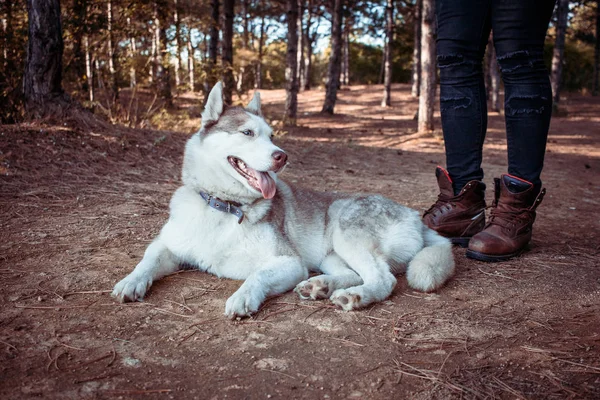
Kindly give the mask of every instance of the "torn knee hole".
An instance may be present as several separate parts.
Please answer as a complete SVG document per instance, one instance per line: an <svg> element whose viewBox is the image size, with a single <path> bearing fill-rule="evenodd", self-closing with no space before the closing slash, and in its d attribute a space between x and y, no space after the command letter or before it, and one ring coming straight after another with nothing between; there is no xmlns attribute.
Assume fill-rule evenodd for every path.
<svg viewBox="0 0 600 400"><path fill-rule="evenodd" d="M520 68L527 67L534 67L534 62L528 50L518 50L520 51L510 52L497 57L497 60L501 70L504 73L509 73L514 71Z"/></svg>
<svg viewBox="0 0 600 400"><path fill-rule="evenodd" d="M544 112L548 106L548 98L544 96L536 95L526 96L528 95L522 95L520 96L514 96L509 98L506 104L506 113L510 115L525 114L540 114Z"/></svg>
<svg viewBox="0 0 600 400"><path fill-rule="evenodd" d="M459 54L452 54L450 55L438 55L437 57L438 67L441 68L446 68L461 65L465 63L465 60L463 56Z"/></svg>
<svg viewBox="0 0 600 400"><path fill-rule="evenodd" d="M519 51L510 52L497 57L497 60L500 61L508 59L517 58L526 58L528 57L530 53L526 50L517 50Z"/></svg>
<svg viewBox="0 0 600 400"><path fill-rule="evenodd" d="M443 97L440 99L441 105L441 109L444 111L452 109L454 110L461 109L465 109L469 107L472 103L472 99L467 97Z"/></svg>

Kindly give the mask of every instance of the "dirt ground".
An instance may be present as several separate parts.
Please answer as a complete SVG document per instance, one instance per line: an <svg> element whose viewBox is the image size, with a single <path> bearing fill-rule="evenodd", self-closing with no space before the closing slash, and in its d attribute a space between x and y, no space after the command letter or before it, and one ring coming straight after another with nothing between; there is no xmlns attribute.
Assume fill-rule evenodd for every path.
<svg viewBox="0 0 600 400"><path fill-rule="evenodd" d="M519 258L495 265L465 259L465 249L456 248L457 276L436 293L426 294L409 290L403 276L389 300L358 312L341 312L327 302L301 301L293 292L269 300L253 318L232 322L223 316L225 301L242 283L190 270L156 282L143 303L118 304L108 295L113 285L133 268L168 216L168 200L178 185L184 143L197 118L172 127L177 131L118 129L105 132L38 125L0 126L0 398L97 399L111 398L240 399L280 398L295 399L409 399L485 398L530 399L600 398L600 143L600 99L573 95L564 100L568 116L553 118L543 179L549 192L540 208L530 249ZM378 192L422 212L435 200L437 192L433 168L444 161L442 140L416 134L415 103L406 85L394 86L393 108L380 109L381 86L342 89L335 116L319 115L323 92L300 93L300 125L275 140L289 153L291 164L282 177L290 182L325 190ZM484 164L487 183L506 170L503 116L491 112ZM267 117L275 121L283 110L284 91L263 91ZM198 107L197 98L182 95L178 101L182 109Z"/></svg>

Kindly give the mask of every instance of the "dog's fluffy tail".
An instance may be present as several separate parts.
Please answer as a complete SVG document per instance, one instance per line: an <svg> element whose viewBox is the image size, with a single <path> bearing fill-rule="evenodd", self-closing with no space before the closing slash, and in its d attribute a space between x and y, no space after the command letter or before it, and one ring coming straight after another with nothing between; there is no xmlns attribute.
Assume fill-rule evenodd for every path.
<svg viewBox="0 0 600 400"><path fill-rule="evenodd" d="M406 275L409 286L420 291L429 292L441 287L454 273L455 267L452 251L452 245L449 239L442 237L436 232L423 225L424 247L419 251L409 263L406 271Z"/></svg>

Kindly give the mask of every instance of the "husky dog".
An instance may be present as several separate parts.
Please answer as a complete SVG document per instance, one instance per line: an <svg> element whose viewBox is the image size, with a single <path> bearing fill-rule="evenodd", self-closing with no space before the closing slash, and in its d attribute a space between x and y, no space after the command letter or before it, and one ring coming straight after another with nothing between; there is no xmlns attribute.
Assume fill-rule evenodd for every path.
<svg viewBox="0 0 600 400"><path fill-rule="evenodd" d="M320 193L286 184L276 176L287 165L287 155L272 143L272 130L261 115L259 92L253 98L246 108L225 106L222 98L222 84L218 82L209 95L200 130L188 140L185 150L182 175L183 185L174 193L170 205L170 217L158 236L149 246L137 267L115 286L112 295L122 302L141 300L153 282L179 269L181 264L189 264L220 277L245 280L239 289L225 302L225 315L231 318L248 316L256 312L267 297L277 295L293 289L303 300L329 299L344 310L353 310L387 298L396 285L395 274L406 272L408 283L412 288L427 292L438 289L454 274L454 264L450 241L423 225L417 212L378 195ZM309 278L309 271L321 274Z"/></svg>

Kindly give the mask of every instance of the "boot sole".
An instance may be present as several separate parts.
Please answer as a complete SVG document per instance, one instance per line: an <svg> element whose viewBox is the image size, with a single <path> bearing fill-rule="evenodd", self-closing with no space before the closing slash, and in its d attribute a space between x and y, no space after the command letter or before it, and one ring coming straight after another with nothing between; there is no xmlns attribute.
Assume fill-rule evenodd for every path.
<svg viewBox="0 0 600 400"><path fill-rule="evenodd" d="M469 247L468 246L469 242L471 238L472 237L454 237L452 238L448 238L450 239L452 244L457 245L463 248Z"/></svg>
<svg viewBox="0 0 600 400"><path fill-rule="evenodd" d="M466 256L469 258L481 261L488 262L498 262L505 261L518 256L525 250L521 248L519 251L512 253L500 255L491 255L478 252L471 250L466 250Z"/></svg>

